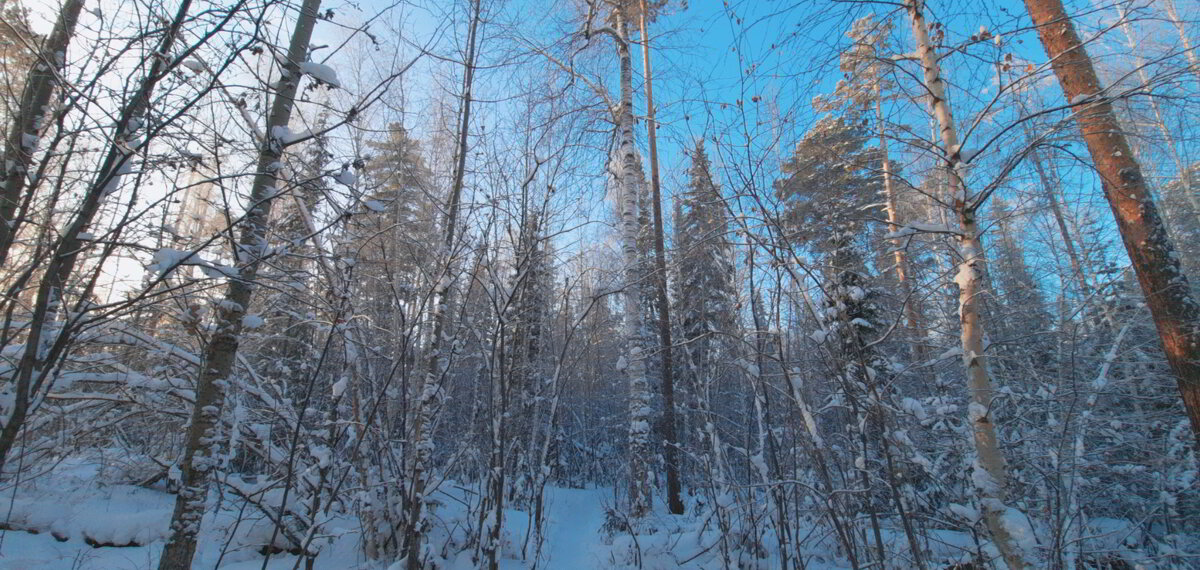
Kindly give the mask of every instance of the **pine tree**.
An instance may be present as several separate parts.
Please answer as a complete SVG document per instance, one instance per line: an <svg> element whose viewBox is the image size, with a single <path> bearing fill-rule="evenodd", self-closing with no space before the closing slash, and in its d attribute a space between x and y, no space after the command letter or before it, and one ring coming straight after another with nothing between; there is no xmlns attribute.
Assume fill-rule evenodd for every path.
<svg viewBox="0 0 1200 570"><path fill-rule="evenodd" d="M1117 223L1126 249L1144 293L1168 359L1177 379L1179 392L1191 422L1196 442L1200 446L1200 308L1193 295L1144 176L1116 117L1104 86L1100 82L1090 58L1060 0L1026 0L1026 5L1067 100L1072 107Z"/></svg>
<svg viewBox="0 0 1200 570"><path fill-rule="evenodd" d="M831 354L829 365L834 372L833 401L843 403L848 410L845 447L856 450L855 470L861 487L870 490L860 500L860 507L868 513L878 561L885 560L880 515L888 498L886 489L895 490L891 466L896 463L889 445L891 367L870 337L885 326L866 264L865 239L873 218L877 218L877 198L884 182L879 165L883 156L878 148L868 147L868 135L858 122L849 122L842 118L827 117L818 122L797 146L794 154L781 168L788 177L776 182L776 191L786 207L789 234L824 256L823 310L816 315L821 329L819 336ZM915 532L908 524L905 505L895 491L890 497L904 522L907 538L919 566L920 550Z"/></svg>

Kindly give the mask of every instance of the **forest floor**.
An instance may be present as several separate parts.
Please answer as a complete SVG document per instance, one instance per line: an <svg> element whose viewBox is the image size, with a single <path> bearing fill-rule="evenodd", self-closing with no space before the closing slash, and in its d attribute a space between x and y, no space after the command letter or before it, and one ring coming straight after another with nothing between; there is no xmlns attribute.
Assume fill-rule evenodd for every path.
<svg viewBox="0 0 1200 570"><path fill-rule="evenodd" d="M97 468L95 461L67 460L46 473L23 480L14 499L12 486L0 493L0 569L58 570L62 569L139 570L155 568L166 537L175 496L160 488L100 483L111 478ZM551 569L580 570L607 568L721 568L723 544L715 517L690 515L673 517L658 509L636 526L636 537L621 520L610 520L615 502L613 488L570 489L553 487L546 490L546 539L540 550L528 533L531 516L524 511L505 511L501 568L509 570L535 567ZM193 568L247 570L263 568L262 545L271 541L272 528L256 510L230 495L216 495L205 519ZM472 492L450 482L443 483L427 545L435 554L438 569L453 570L477 568L464 530L473 519L467 507ZM322 570L389 570L401 567L364 558L357 517L341 516L326 520L315 567ZM928 535L931 560L941 567L970 559L971 552L978 548L967 533L930 530ZM831 537L822 538L819 527L799 530L805 539L805 566L812 570L850 567L835 555ZM779 568L780 560L756 557L754 552L731 539L724 542L732 567ZM287 570L304 566L297 556L284 552L270 556L266 568ZM901 534L884 530L889 552L904 552L905 542ZM697 508L694 496L688 512L711 511ZM774 541L768 532L761 541Z"/></svg>
<svg viewBox="0 0 1200 570"><path fill-rule="evenodd" d="M90 462L65 461L46 473L21 483L15 498L11 487L0 493L0 569L27 569L48 570L71 569L136 570L155 568L166 536L175 497L161 489L122 484L100 484L106 477ZM539 567L573 569L622 567L631 561L632 539L628 536L612 538L602 531L613 496L612 488L575 489L549 488L546 495L546 538ZM262 545L270 541L271 527L234 497L222 496L206 516L193 568L257 569L263 567ZM443 568L476 568L470 549L458 553L461 523L467 516L463 490L448 482L435 517L441 522L430 535L430 546L445 554L439 562ZM359 545L360 537L356 517L341 517L326 522L327 536L315 565L318 569L385 569L390 565L366 560ZM530 520L527 513L511 510L505 512L504 557L502 568L530 568L530 562L521 559L521 551L533 552L537 546L525 540ZM286 553L272 554L267 567L275 570L297 567L297 557ZM675 559L654 561L650 552L643 555L644 567L679 567ZM640 545L647 550L655 548L652 541Z"/></svg>
<svg viewBox="0 0 1200 570"><path fill-rule="evenodd" d="M91 462L67 460L50 471L22 482L15 499L11 486L0 495L0 569L58 570L62 569L139 570L155 568L166 537L174 496L159 488L99 483L108 478ZM611 488L572 489L552 487L546 491L546 531L538 568L581 570L605 568L636 567L639 556L643 568L703 568L719 564L714 521L652 513L635 539L627 532L613 532L605 526L615 496ZM206 516L193 568L258 569L263 567L262 545L270 541L271 526L233 496L214 496L216 503ZM462 550L469 492L447 481L434 516L438 522L430 534L429 546L441 555L438 567L457 570L477 567L470 549ZM317 569L388 569L390 564L368 561L362 554L357 518L340 516L325 523L326 536L315 564ZM506 510L501 569L530 568L537 546L527 536L531 517L524 511ZM285 552L271 555L267 567L273 569L299 568L297 557ZM763 567L771 567L772 561L762 560Z"/></svg>

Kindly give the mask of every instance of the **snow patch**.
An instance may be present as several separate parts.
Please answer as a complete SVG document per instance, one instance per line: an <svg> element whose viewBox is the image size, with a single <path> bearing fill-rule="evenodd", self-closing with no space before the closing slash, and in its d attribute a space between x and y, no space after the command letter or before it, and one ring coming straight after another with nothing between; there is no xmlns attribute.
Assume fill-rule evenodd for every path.
<svg viewBox="0 0 1200 570"><path fill-rule="evenodd" d="M328 84L332 87L337 88L341 87L336 71L332 68L323 64L309 61L300 64L300 68L301 72L322 83Z"/></svg>

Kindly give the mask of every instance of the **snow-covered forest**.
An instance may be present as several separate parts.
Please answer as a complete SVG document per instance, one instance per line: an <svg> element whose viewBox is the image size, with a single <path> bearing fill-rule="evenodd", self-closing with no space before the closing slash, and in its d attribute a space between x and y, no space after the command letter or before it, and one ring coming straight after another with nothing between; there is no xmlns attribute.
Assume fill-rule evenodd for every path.
<svg viewBox="0 0 1200 570"><path fill-rule="evenodd" d="M0 569L776 568L1063 569L1200 568L1200 3L1189 0L135 0L0 0L0 290Z"/></svg>

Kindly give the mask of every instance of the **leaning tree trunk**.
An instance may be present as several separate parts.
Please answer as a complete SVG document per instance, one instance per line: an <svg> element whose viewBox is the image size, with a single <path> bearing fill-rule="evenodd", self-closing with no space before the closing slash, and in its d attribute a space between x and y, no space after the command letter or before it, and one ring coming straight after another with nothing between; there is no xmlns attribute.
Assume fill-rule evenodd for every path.
<svg viewBox="0 0 1200 570"><path fill-rule="evenodd" d="M1067 99L1071 105L1114 215L1126 249L1139 281L1177 383L1199 448L1200 444L1200 306L1196 303L1142 173L1085 49L1060 0L1026 0L1027 7Z"/></svg>
<svg viewBox="0 0 1200 570"><path fill-rule="evenodd" d="M304 0L266 124L266 137L262 140L243 229L235 250L235 258L241 262L235 279L231 279L216 318L215 328L206 347L196 384L194 404L184 452L180 461L181 483L170 524L171 532L159 563L159 570L189 569L195 552L198 533L204 512L210 472L216 465L219 452L218 423L237 354L243 323L251 298L260 261L267 249L266 231L281 166L284 143L276 129L286 129L294 107L295 97L302 75L300 66L307 58L309 45L321 0Z"/></svg>
<svg viewBox="0 0 1200 570"><path fill-rule="evenodd" d="M4 266L20 225L20 218L17 213L28 178L28 173L40 134L44 127L48 106L56 84L65 66L66 54L81 10L84 4L84 0L68 0L61 9L51 34L42 44L25 83L19 106L9 130L5 144L0 183L4 187L0 196L0 266Z"/></svg>
<svg viewBox="0 0 1200 570"><path fill-rule="evenodd" d="M668 297L660 182L656 137L655 109L653 100L650 40L647 29L647 14L648 8L646 0L641 0L640 27L642 42L643 67L647 112L647 121L654 229L656 302L658 306L660 349L662 357L662 388L664 411L663 420L664 454L666 474L668 507L671 514L682 514L685 508L680 497L681 487L678 460L679 454L676 427L670 309Z"/></svg>
<svg viewBox="0 0 1200 570"><path fill-rule="evenodd" d="M1010 521L1017 520L1014 509L1005 505L1005 490L1007 470L991 417L993 394L985 351L985 331L982 303L985 287L986 258L976 218L977 202L970 198L959 170L963 165L953 117L946 97L937 56L929 40L927 26L923 13L923 0L909 0L907 6L922 67L925 86L929 93L933 112L938 122L947 162L950 196L959 225L958 243L961 260L955 281L959 287L959 302L961 325L961 345L970 393L969 417L977 459L976 474L973 478L985 516L986 526L1009 569L1026 568L1025 554L1013 536Z"/></svg>
<svg viewBox="0 0 1200 570"><path fill-rule="evenodd" d="M632 60L629 45L629 25L622 9L616 9L618 33L617 43L620 69L620 105L617 118L617 152L615 169L621 238L626 280L623 291L625 340L627 345L626 372L629 379L629 403L630 515L639 518L649 513L651 506L651 496L648 467L649 449L650 392L645 359L640 342L644 330L644 326L637 284L642 276L638 270L638 184L644 182L639 175L640 167L634 142L634 118L632 108Z"/></svg>

